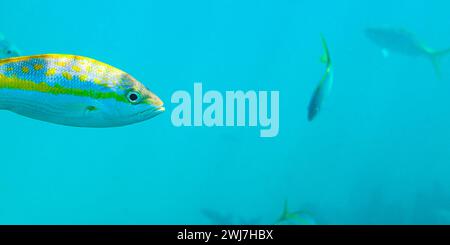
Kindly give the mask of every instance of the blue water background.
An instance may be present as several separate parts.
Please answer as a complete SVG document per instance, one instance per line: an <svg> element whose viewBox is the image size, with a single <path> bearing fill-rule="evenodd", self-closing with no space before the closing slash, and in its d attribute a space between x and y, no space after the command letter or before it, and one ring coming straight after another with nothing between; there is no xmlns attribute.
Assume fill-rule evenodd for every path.
<svg viewBox="0 0 450 245"><path fill-rule="evenodd" d="M167 112L151 120L122 128L100 129L71 128L33 120L5 111L0 112L0 224L216 224L224 222L204 214L215 213L235 223L271 224L278 218L286 198L292 210L309 210L319 224L450 224L450 210L450 59L443 59L443 79L437 79L429 60L396 55L384 58L380 49L364 35L364 28L389 25L407 28L435 49L450 48L449 2L417 0L264 1L260 0L184 1L121 1L103 0L60 1L2 0L0 4L0 30L26 54L63 53L89 56L125 70L140 80L165 101ZM258 128L241 128L173 127L169 116L175 105L170 102L171 95L178 90L193 91L193 82L203 82L203 90L280 90L280 134L274 138L260 138ZM311 94L325 69L320 60L323 51L320 40L322 32L328 41L335 66L335 86L318 119L311 123L306 120L306 109Z"/></svg>

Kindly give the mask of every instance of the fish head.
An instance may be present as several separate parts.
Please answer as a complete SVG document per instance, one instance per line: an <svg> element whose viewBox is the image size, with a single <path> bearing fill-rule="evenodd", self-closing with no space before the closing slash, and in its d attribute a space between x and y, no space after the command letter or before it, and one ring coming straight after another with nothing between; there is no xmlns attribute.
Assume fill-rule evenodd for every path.
<svg viewBox="0 0 450 245"><path fill-rule="evenodd" d="M6 40L2 39L4 40L0 40L0 59L3 58L17 57L20 56L20 52L16 47Z"/></svg>
<svg viewBox="0 0 450 245"><path fill-rule="evenodd" d="M129 75L124 73L119 79L119 81L111 88L114 95L115 99L109 99L99 100L100 105L92 107L101 114L105 124L109 126L122 126L141 122L152 118L160 114L165 111L164 104L162 100L155 94L134 78Z"/></svg>
<svg viewBox="0 0 450 245"><path fill-rule="evenodd" d="M366 28L364 31L365 35L370 39L375 41L379 41L381 39L386 35L384 30L383 29L375 28L369 27L371 28Z"/></svg>
<svg viewBox="0 0 450 245"><path fill-rule="evenodd" d="M378 45L382 47L389 47L391 46L399 40L401 40L404 33L404 31L400 29L388 28L380 28L370 27L365 29L365 36L372 41Z"/></svg>

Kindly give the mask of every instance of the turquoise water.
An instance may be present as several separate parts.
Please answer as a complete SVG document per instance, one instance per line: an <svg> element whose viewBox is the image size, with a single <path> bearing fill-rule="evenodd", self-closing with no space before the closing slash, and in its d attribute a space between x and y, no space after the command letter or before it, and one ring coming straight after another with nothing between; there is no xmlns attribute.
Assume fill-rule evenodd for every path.
<svg viewBox="0 0 450 245"><path fill-rule="evenodd" d="M148 121L120 128L93 129L67 127L34 120L1 110L0 224L272 224L280 217L286 199L292 211L303 210L318 224L450 224L450 219L450 115L450 58L442 60L442 79L437 78L429 60L393 54L385 58L380 48L364 35L367 27L391 25L408 29L433 48L442 49L450 47L448 20L449 3L442 1L361 1L357 0L337 1L105 1L42 1L19 0L0 2L0 31L26 54L65 53L92 57L127 71L159 95L165 103L166 112ZM171 95L178 90L193 92L194 82L202 82L204 90L280 91L280 134L271 138L259 138L259 129L254 127L174 127L170 114L177 104L171 103ZM334 87L319 115L313 122L307 122L307 106L312 93L324 71L320 33L326 37L333 58L335 73Z"/></svg>

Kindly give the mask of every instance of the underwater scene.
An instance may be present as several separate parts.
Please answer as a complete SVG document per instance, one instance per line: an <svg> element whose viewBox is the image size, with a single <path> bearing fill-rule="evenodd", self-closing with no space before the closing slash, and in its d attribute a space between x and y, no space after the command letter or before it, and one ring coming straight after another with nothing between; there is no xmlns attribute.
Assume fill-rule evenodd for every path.
<svg viewBox="0 0 450 245"><path fill-rule="evenodd" d="M291 225L450 224L450 53L449 2L437 0L399 0L395 1L343 0L338 1L274 0L174 0L160 1L129 0L64 1L0 0L0 119L1 123L0 160L0 224L113 225L193 224L220 225Z"/></svg>

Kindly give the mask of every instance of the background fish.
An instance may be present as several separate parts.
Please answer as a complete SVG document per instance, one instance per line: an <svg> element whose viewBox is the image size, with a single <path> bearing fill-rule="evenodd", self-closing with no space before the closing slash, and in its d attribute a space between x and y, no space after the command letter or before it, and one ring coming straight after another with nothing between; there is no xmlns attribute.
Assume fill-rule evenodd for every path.
<svg viewBox="0 0 450 245"><path fill-rule="evenodd" d="M431 60L438 77L441 77L440 60L443 56L450 54L450 48L445 50L439 51L435 50L431 48L426 45L421 41L412 33L404 29L397 28L369 28L365 30L366 36L375 43L382 48L385 56L389 56L389 52L393 52L404 55L415 57L425 57Z"/></svg>
<svg viewBox="0 0 450 245"><path fill-rule="evenodd" d="M261 219L257 217L251 218L246 218L241 216L229 214L221 213L218 211L206 208L201 210L201 213L210 221L212 225L255 225L260 224Z"/></svg>
<svg viewBox="0 0 450 245"><path fill-rule="evenodd" d="M0 109L9 110L21 115L40 120L64 125L82 127L113 127L126 125L150 119L164 111L163 102L134 78L119 69L89 58L71 55L38 55L0 60Z"/></svg>
<svg viewBox="0 0 450 245"><path fill-rule="evenodd" d="M280 217L276 222L275 224L278 225L315 225L317 224L315 220L312 215L308 212L304 211L297 211L293 212L289 211L288 205L288 201L286 200L284 204L283 212L282 213Z"/></svg>
<svg viewBox="0 0 450 245"><path fill-rule="evenodd" d="M16 57L20 56L20 52L15 45L14 45L7 40L4 35L0 33L0 59L5 58Z"/></svg>
<svg viewBox="0 0 450 245"><path fill-rule="evenodd" d="M322 35L322 42L325 53L322 57L322 62L326 64L326 69L325 73L316 88L310 101L308 109L308 120L313 121L319 112L324 101L330 92L332 87L334 78L333 73L332 64L328 47L325 39Z"/></svg>

